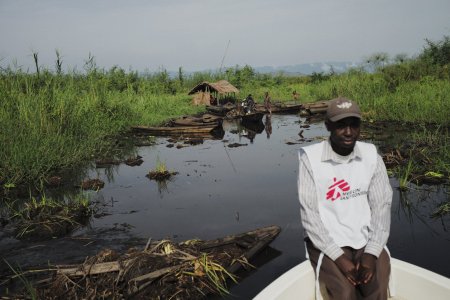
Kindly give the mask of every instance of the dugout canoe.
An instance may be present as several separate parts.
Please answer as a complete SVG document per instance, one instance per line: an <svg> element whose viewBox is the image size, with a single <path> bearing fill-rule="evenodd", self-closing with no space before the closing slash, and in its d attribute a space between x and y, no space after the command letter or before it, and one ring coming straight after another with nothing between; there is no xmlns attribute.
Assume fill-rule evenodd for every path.
<svg viewBox="0 0 450 300"><path fill-rule="evenodd" d="M165 125L168 127L179 127L196 126L198 127L203 126L207 127L212 126L218 126L222 124L222 117L217 116L210 114L204 114L200 116L184 116L182 117L169 120Z"/></svg>
<svg viewBox="0 0 450 300"><path fill-rule="evenodd" d="M277 114L291 114L297 113L303 108L303 104L293 103L282 103L278 102L276 103L272 103L271 106L271 112ZM258 112L269 113L269 112L265 107L263 104L256 104L256 111Z"/></svg>
<svg viewBox="0 0 450 300"><path fill-rule="evenodd" d="M442 300L450 299L450 279L415 265L391 257L392 277L389 293L391 300L421 300L425 299ZM277 300L300 299L310 300L315 299L315 283L314 272L309 261L305 261L283 274L270 284L257 295L253 300ZM323 299L327 299L326 294Z"/></svg>
<svg viewBox="0 0 450 300"><path fill-rule="evenodd" d="M208 112L214 115L219 116L226 116L227 113L232 110L236 108L236 105L228 103L224 105L216 105L218 106L212 105L206 105L205 108Z"/></svg>
<svg viewBox="0 0 450 300"><path fill-rule="evenodd" d="M202 136L215 133L213 132L222 130L221 126L215 124L213 125L189 126L160 127L140 126L132 126L132 132L139 134L143 134L157 136Z"/></svg>
<svg viewBox="0 0 450 300"><path fill-rule="evenodd" d="M328 107L329 101L316 101L318 102L306 103L305 103L300 111L301 114L308 115L325 113Z"/></svg>
<svg viewBox="0 0 450 300"><path fill-rule="evenodd" d="M262 122L262 117L263 119L264 113L262 112L251 112L253 113L243 114L239 116L243 122L253 122L257 123Z"/></svg>

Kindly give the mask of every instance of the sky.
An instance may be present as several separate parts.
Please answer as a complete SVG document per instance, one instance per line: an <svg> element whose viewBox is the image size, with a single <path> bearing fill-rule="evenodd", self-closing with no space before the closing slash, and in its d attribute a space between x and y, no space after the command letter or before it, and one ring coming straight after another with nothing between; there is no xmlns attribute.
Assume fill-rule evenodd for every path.
<svg viewBox="0 0 450 300"><path fill-rule="evenodd" d="M450 36L450 0L221 0L146 0L69 0L0 0L0 67L18 66L25 70L34 71L33 53L38 53L39 65L54 70L57 49L62 57L64 70L82 70L89 55L94 56L97 67L108 69L116 65L126 70L145 71L176 70L181 67L186 71L216 70L221 67L249 65L253 67L270 66L276 67L317 62L360 62L374 53L384 52L390 55L405 54L412 56L419 54L425 45L425 39L440 41L445 35Z"/></svg>

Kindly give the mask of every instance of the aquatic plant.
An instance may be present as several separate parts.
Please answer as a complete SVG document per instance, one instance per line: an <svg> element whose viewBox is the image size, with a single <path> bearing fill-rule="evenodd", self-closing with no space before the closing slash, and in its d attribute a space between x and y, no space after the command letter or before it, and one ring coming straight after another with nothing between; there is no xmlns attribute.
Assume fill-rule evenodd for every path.
<svg viewBox="0 0 450 300"><path fill-rule="evenodd" d="M400 167L399 176L399 189L404 191L408 189L408 186L411 181L411 177L413 172L413 160L411 159L409 159L407 164L406 167Z"/></svg>
<svg viewBox="0 0 450 300"><path fill-rule="evenodd" d="M19 278L19 279L25 290L24 297L26 294L27 298L28 298L33 300L38 299L36 290L30 280L29 281L20 268L20 266L14 267L6 260L4 259L5 262L14 274L13 278ZM6 294L2 295L2 299L3 297L4 296L12 296L15 298L16 295L8 295L8 290L6 290ZM1 283L0 283L1 286L3 284Z"/></svg>
<svg viewBox="0 0 450 300"><path fill-rule="evenodd" d="M24 239L24 238L41 239L52 237L58 237L70 232L86 223L89 219L93 210L91 203L85 195L79 194L73 199L68 199L67 202L55 200L44 195L39 198L31 197L30 201L24 203L23 207L18 209L14 209L10 206L11 215L9 218L15 226L15 230L17 238Z"/></svg>
<svg viewBox="0 0 450 300"><path fill-rule="evenodd" d="M168 170L165 163L159 160L158 156L155 169L151 170L146 176L151 179L159 182L163 182L168 179L169 179L174 175L178 174L178 172ZM162 189L164 189L164 186L162 186Z"/></svg>
<svg viewBox="0 0 450 300"><path fill-rule="evenodd" d="M450 201L445 202L441 203L431 215L432 218L438 218L450 213Z"/></svg>

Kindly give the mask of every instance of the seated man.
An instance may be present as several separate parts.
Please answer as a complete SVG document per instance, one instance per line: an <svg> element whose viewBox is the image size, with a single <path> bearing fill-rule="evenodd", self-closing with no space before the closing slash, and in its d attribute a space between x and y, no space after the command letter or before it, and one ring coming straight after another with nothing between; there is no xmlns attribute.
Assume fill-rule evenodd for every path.
<svg viewBox="0 0 450 300"><path fill-rule="evenodd" d="M329 140L303 147L299 152L298 194L301 207L302 224L305 231L305 240L310 261L316 273L316 293L319 281L325 285L329 299L373 299L386 300L390 269L389 254L384 250L389 235L392 192L384 163L373 144L356 141L360 133L360 110L356 102L343 98L337 98L330 102L326 115L325 126L330 133Z"/></svg>

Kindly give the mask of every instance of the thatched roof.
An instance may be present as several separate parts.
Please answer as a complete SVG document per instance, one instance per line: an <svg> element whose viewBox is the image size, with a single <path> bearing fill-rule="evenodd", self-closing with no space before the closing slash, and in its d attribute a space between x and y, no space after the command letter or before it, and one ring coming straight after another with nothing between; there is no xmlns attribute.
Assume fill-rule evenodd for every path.
<svg viewBox="0 0 450 300"><path fill-rule="evenodd" d="M206 81L199 84L192 89L188 94L189 95L195 94L196 93L200 91L208 91L206 90L217 92L218 94L235 93L239 93L239 90L228 82L228 81L224 80L220 80L220 81L213 83L206 82Z"/></svg>

